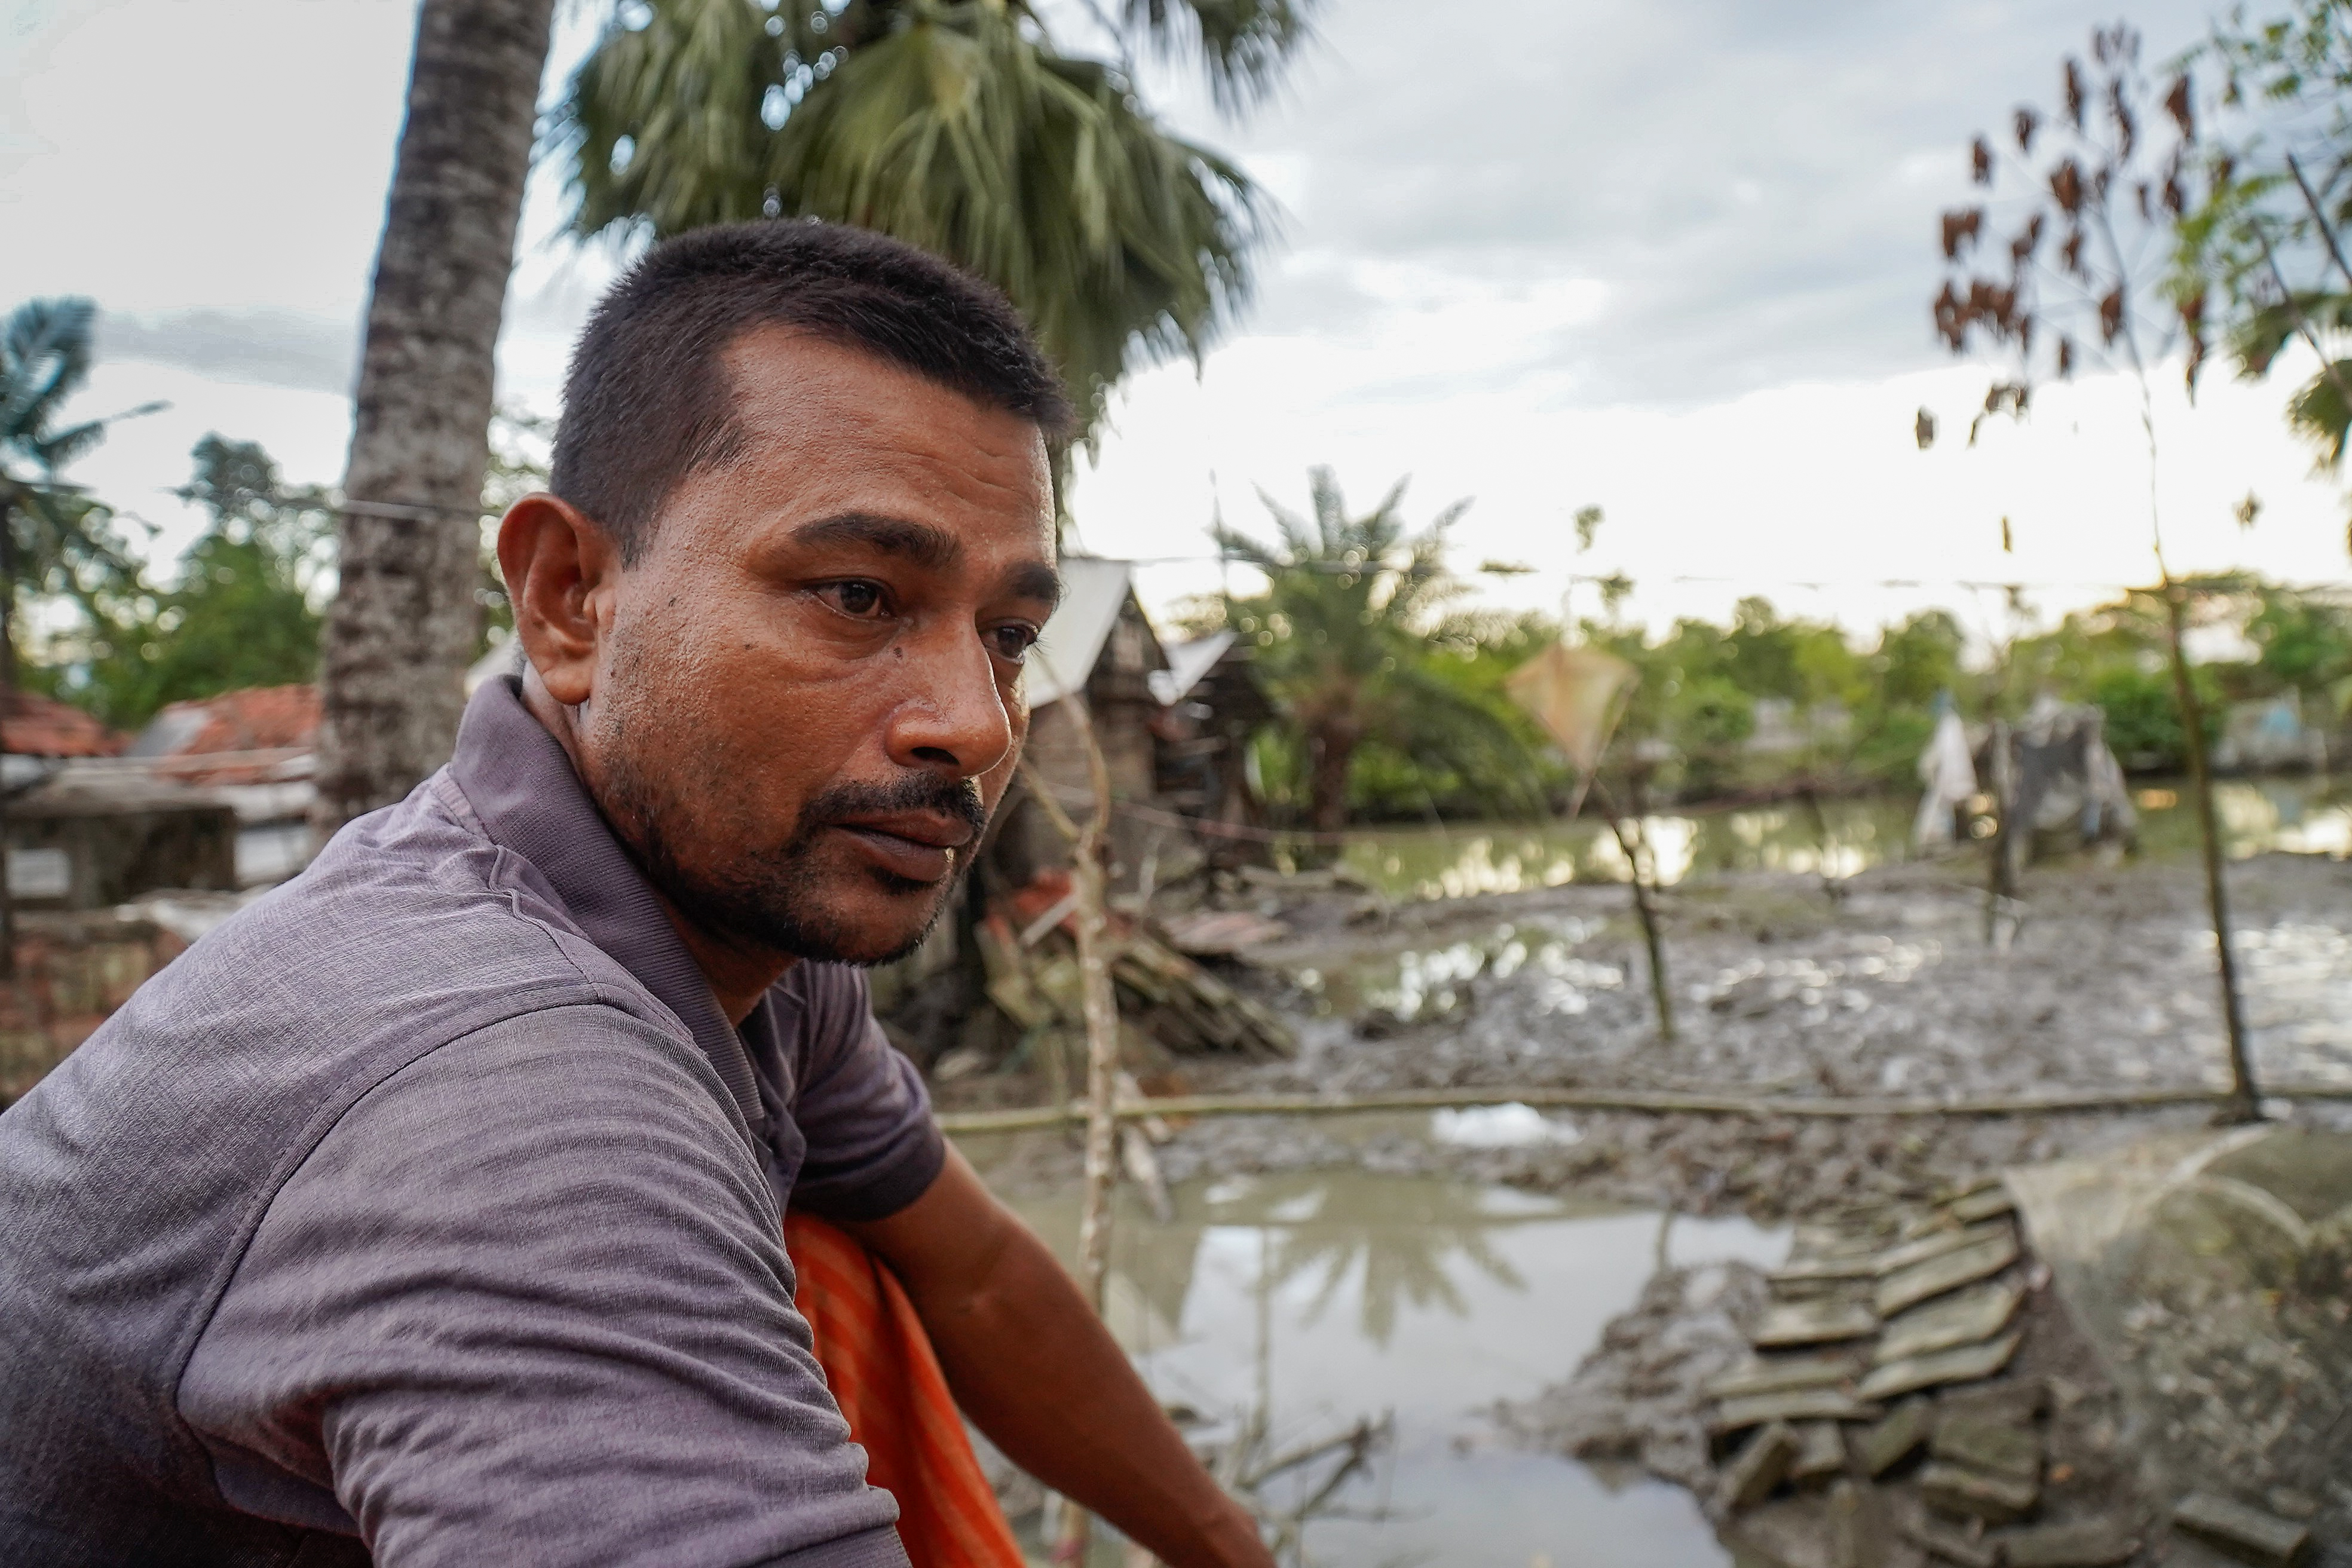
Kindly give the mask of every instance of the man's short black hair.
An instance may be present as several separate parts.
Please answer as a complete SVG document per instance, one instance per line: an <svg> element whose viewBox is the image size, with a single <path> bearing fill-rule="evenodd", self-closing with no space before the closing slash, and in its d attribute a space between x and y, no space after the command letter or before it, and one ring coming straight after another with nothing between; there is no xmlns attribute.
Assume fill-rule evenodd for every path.
<svg viewBox="0 0 2352 1568"><path fill-rule="evenodd" d="M783 219L714 226L690 232L651 248L598 303L570 363L549 488L600 524L634 561L673 486L698 468L730 460L740 447L723 352L744 332L765 325L785 326L868 353L982 403L1034 421L1051 442L1065 436L1072 416L1058 377L1008 301L997 290L923 251L868 230L828 223Z"/></svg>

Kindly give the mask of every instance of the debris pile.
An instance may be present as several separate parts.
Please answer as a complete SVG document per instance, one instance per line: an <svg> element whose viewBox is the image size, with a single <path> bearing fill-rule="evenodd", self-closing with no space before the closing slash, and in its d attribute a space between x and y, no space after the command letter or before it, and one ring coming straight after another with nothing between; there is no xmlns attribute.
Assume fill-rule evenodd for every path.
<svg viewBox="0 0 2352 1568"><path fill-rule="evenodd" d="M1114 910L1107 914L1112 948L1109 964L1122 1016L1169 1055L1263 1060L1288 1059L1297 1048L1288 1025L1130 917ZM1082 1027L1081 984L1075 945L1076 900L1066 873L1046 872L1000 902L976 928L989 1000L1026 1035ZM1234 933L1210 932L1211 938L1230 941ZM1232 951L1211 944L1206 952Z"/></svg>
<svg viewBox="0 0 2352 1568"><path fill-rule="evenodd" d="M2072 1568L2137 1562L2157 1522L2136 1500L2116 1458L2114 1423L2079 1420L2093 1369L2029 1372L2020 1352L2032 1334L2063 1331L2058 1316L2027 1310L2048 1275L2023 1250L2009 1190L1995 1179L1928 1205L1886 1205L1853 1212L1835 1224L1801 1226L1788 1264L1766 1277L1769 1295L1747 1323L1748 1358L1702 1385L1713 1406L1707 1430L1717 1466L1707 1507L1732 1543L1766 1563L1862 1566L1899 1545L1959 1568ZM2300 1561L2310 1542L2303 1526L2201 1493L2179 1504L2172 1522L2244 1562L2284 1566ZM2067 1366L2063 1356L2043 1356L2041 1366Z"/></svg>

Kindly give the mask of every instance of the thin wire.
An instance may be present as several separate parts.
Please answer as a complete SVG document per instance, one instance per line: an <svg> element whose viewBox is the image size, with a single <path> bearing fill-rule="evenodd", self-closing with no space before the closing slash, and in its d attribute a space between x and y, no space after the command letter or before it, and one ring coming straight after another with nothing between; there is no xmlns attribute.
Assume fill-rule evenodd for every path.
<svg viewBox="0 0 2352 1568"><path fill-rule="evenodd" d="M2154 591L2156 585L2127 579L1987 579L1929 576L1869 579L1802 579L1745 575L1676 574L1650 581L1685 584L1742 584L1826 590L1870 587L1900 588L1960 587L1975 590L2016 591L2079 588ZM1121 558L1127 564L1138 566L1186 563L1255 564L1230 554L1197 553ZM1341 563L1300 562L1289 569L1358 574L1389 569L1371 562L1350 566ZM2352 579L2305 584L2274 584L2265 585L2299 593L2352 592ZM1564 579L1570 584L1612 582L1619 574L1570 573Z"/></svg>

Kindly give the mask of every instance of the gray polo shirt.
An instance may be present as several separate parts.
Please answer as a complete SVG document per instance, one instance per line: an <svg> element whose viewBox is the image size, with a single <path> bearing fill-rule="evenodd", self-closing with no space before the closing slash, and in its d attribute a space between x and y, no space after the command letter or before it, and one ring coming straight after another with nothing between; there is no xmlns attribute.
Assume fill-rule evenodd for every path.
<svg viewBox="0 0 2352 1568"><path fill-rule="evenodd" d="M919 1076L880 1037L856 971L811 963L793 968L739 1031L730 1026L654 897L510 681L494 681L468 707L454 761L401 804L351 824L302 876L241 911L147 984L96 1035L0 1119L0 1561L12 1564L626 1564L904 1565L892 1499L873 1488L811 1352L778 1231L784 1205L852 1220L894 1213L929 1185L944 1157Z"/></svg>

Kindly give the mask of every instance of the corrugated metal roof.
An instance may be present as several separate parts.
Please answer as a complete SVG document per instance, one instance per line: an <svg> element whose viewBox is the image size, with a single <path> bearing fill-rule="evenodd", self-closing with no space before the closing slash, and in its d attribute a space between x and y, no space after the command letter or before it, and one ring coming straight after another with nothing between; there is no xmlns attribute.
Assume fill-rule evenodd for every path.
<svg viewBox="0 0 2352 1568"><path fill-rule="evenodd" d="M1147 679L1151 692L1165 706L1172 706L1185 698L1214 667L1236 639L1236 633L1227 629L1202 637L1164 647L1169 668L1149 673Z"/></svg>
<svg viewBox="0 0 2352 1568"><path fill-rule="evenodd" d="M1065 596L1027 657L1024 686L1031 708L1043 708L1084 685L1094 668L1130 589L1132 570L1129 562L1065 556L1059 563Z"/></svg>

